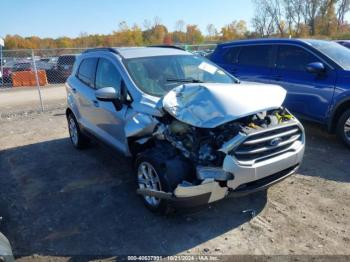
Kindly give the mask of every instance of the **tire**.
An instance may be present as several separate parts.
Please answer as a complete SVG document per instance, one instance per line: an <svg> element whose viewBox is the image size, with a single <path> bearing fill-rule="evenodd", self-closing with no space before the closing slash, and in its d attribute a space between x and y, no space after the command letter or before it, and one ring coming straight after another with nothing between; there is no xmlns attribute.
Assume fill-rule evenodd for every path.
<svg viewBox="0 0 350 262"><path fill-rule="evenodd" d="M338 121L336 130L338 138L348 147L350 148L350 109L348 109L342 114Z"/></svg>
<svg viewBox="0 0 350 262"><path fill-rule="evenodd" d="M167 146L163 147L158 146L147 150L138 155L135 161L136 184L138 189L147 188L172 193L177 186L177 185L190 176L191 171L190 164L180 156L177 153L174 149ZM140 195L146 207L153 212L162 215L169 214L172 210L170 201L165 199L159 199L155 197L146 196ZM145 167L148 174L153 174L148 176L148 180L143 171ZM153 179L149 177L153 177Z"/></svg>
<svg viewBox="0 0 350 262"><path fill-rule="evenodd" d="M83 149L87 147L89 141L88 139L81 131L77 121L75 117L72 113L68 113L67 115L68 127L69 132L70 140L73 146L77 149Z"/></svg>

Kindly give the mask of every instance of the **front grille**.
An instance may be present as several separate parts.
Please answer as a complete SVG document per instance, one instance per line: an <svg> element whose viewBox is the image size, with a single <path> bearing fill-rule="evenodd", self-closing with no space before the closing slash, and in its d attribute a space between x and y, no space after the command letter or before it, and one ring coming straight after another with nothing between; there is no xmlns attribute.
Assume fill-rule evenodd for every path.
<svg viewBox="0 0 350 262"><path fill-rule="evenodd" d="M252 161L259 162L286 152L290 150L291 146L297 141L302 139L302 132L298 125L291 125L293 126L282 127L277 129L269 130L263 132L259 132L248 136L248 138L240 145L235 149L233 153L239 161Z"/></svg>

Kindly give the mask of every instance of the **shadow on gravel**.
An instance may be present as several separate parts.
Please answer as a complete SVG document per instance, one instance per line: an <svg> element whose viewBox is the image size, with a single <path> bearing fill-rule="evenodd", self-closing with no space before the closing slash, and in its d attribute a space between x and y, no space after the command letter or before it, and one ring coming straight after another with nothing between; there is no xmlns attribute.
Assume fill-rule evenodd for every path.
<svg viewBox="0 0 350 262"><path fill-rule="evenodd" d="M183 213L166 217L159 217L146 210L135 192L134 178L129 160L108 149L98 146L94 146L84 151L77 151L72 148L68 139L61 139L0 151L0 185L7 185L1 187L0 200L5 206L1 210L4 214L4 232L12 243L15 256L29 256L35 254L55 256L85 255L98 256L137 254L159 254L170 255L190 249L202 243L219 236L237 227L251 219L250 215L241 213L246 209L254 209L258 215L266 204L266 192L261 192L247 197L225 200L195 213Z"/></svg>
<svg viewBox="0 0 350 262"><path fill-rule="evenodd" d="M305 122L304 124L306 135L306 149L303 163L298 173L304 175L318 177L339 182L350 182L350 172L349 174L350 166L350 149L337 140L336 136L328 134L323 128L317 125Z"/></svg>

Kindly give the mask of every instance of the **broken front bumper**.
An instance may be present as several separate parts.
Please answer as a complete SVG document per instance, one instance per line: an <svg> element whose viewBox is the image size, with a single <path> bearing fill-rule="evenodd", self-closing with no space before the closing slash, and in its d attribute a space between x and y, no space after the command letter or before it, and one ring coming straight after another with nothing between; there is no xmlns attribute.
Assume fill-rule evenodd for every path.
<svg viewBox="0 0 350 262"><path fill-rule="evenodd" d="M304 141L297 141L289 151L277 156L253 164L247 165L240 163L233 155L226 155L223 166L221 170L223 174L232 174L233 178L225 181L221 180L206 178L200 185L194 186L186 186L181 184L175 189L174 194L176 198L191 197L208 193L209 197L207 203L210 203L219 200L228 196L235 196L248 194L265 189L278 182L295 173L303 159L304 151ZM222 176L216 176L221 178ZM202 171L197 171L197 173Z"/></svg>
<svg viewBox="0 0 350 262"><path fill-rule="evenodd" d="M189 183L184 183L177 186L173 193L168 193L157 191L139 190L138 193L144 195L149 195L168 200L176 207L191 207L208 204L217 201L226 197L230 197L246 195L258 191L266 189L272 185L281 181L296 172L302 161L304 150L304 143L300 142L295 144L294 150L258 163L251 165L243 165L236 160L234 156L227 155L222 168L212 169L197 170L197 175L205 179L198 185L193 185ZM210 173L214 174L217 179L211 178Z"/></svg>
<svg viewBox="0 0 350 262"><path fill-rule="evenodd" d="M189 193L197 192L192 196L187 196L179 195L184 192L184 191L177 195L170 199L176 207L189 207L203 205L214 202L227 197L237 197L247 195L259 191L264 190L273 185L283 180L296 172L300 165L297 165L267 177L244 184L236 189L232 189L225 186L223 187L220 186L219 182L215 181L210 183L207 183L211 185L203 187L203 184L196 186L189 187L186 191Z"/></svg>
<svg viewBox="0 0 350 262"><path fill-rule="evenodd" d="M206 205L212 202L217 201L226 197L237 197L247 195L259 191L266 189L274 184L279 182L283 180L291 175L296 172L300 165L297 165L290 168L277 173L268 177L251 182L235 190L232 190L226 187L221 187L218 182L215 181L202 184L195 186L189 186L185 189L181 186L177 188L177 192L178 196L174 195L174 194L157 191L149 190L143 190L139 189L138 192L139 194L144 195L154 196L159 198L168 200L175 208L186 208Z"/></svg>

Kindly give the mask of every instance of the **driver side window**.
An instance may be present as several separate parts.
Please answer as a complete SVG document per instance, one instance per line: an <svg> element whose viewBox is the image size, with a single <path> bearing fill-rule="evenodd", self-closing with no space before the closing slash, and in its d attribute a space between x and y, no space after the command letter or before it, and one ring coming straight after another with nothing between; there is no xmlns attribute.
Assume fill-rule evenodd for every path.
<svg viewBox="0 0 350 262"><path fill-rule="evenodd" d="M118 70L111 62L106 59L102 58L100 58L98 64L96 74L96 89L100 89L106 87L113 87L119 94L120 92L122 78Z"/></svg>
<svg viewBox="0 0 350 262"><path fill-rule="evenodd" d="M290 45L281 45L278 50L277 63L277 68L280 69L290 70L297 71L305 71L308 64L314 62L320 62L319 59L307 51L299 47Z"/></svg>

